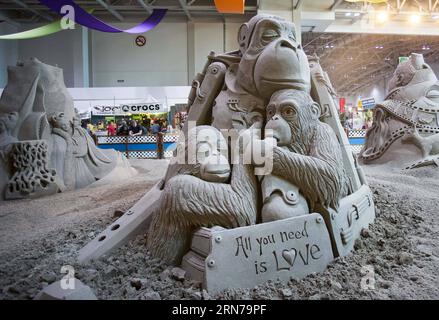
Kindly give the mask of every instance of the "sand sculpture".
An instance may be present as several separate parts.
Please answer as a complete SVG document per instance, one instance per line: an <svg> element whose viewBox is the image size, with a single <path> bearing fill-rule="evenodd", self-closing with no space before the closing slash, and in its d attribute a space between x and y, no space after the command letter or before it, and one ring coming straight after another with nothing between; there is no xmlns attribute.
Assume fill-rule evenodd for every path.
<svg viewBox="0 0 439 320"><path fill-rule="evenodd" d="M63 191L84 187L108 175L118 166L125 168L128 176L133 172L126 160L121 154L113 150L102 150L97 148L86 130L80 126L80 120L74 108L73 101L64 84L62 69L45 64L33 58L27 61L8 68L8 83L0 99L0 200L4 200L37 197Z"/></svg>
<svg viewBox="0 0 439 320"><path fill-rule="evenodd" d="M196 76L189 98L189 114L180 141L182 145L171 163L166 176L132 208L79 252L79 261L84 262L106 255L136 234L148 232L148 247L152 255L173 264L181 264L191 278L199 279L209 291L237 287L250 287L271 279L300 278L310 273L323 271L334 257L344 255L352 250L354 241L365 227L374 220L374 208L371 192L366 183L361 169L354 158L347 138L340 124L334 100L334 92L327 75L321 68L316 57L307 57L296 40L294 24L274 16L258 15L240 27L238 38L240 50L220 55L210 54L204 71ZM188 146L193 142L192 153Z"/></svg>
<svg viewBox="0 0 439 320"><path fill-rule="evenodd" d="M389 82L389 92L384 102L377 104L374 111L374 121L372 127L367 131L365 144L360 154L359 158L366 164L374 163L379 164L389 162L400 168L407 169L430 165L439 165L439 134L439 84L436 76L421 54L412 53L408 60L399 64L393 76Z"/></svg>

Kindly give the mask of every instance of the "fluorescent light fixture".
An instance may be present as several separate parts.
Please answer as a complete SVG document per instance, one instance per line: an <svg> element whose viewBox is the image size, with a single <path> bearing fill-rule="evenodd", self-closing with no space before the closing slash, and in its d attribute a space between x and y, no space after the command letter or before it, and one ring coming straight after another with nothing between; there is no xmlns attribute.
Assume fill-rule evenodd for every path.
<svg viewBox="0 0 439 320"><path fill-rule="evenodd" d="M352 13L350 12L346 12L345 15L346 16L348 17L352 15Z"/></svg>
<svg viewBox="0 0 439 320"><path fill-rule="evenodd" d="M376 18L378 22L383 23L387 21L388 19L388 13L384 11L382 11L377 13Z"/></svg>
<svg viewBox="0 0 439 320"><path fill-rule="evenodd" d="M354 15L354 17L359 17L360 15L360 13L359 12L355 12Z"/></svg>
<svg viewBox="0 0 439 320"><path fill-rule="evenodd" d="M416 24L420 22L421 20L421 18L419 14L414 14L410 16L409 20L412 24Z"/></svg>

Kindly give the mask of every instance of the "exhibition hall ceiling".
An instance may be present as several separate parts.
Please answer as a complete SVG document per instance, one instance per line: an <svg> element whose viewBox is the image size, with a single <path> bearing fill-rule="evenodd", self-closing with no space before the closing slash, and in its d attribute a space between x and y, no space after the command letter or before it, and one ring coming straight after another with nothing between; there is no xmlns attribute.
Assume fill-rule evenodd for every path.
<svg viewBox="0 0 439 320"><path fill-rule="evenodd" d="M266 12L295 8L301 10L302 42L307 54L319 56L323 67L327 70L335 88L342 94L356 93L365 87L391 75L400 56L407 56L413 52L423 53L428 63L435 63L439 56L439 0L390 0L379 3L371 3L367 1L323 0L246 0L245 14L220 14L215 7L214 0L75 0L76 3L84 8L93 9L93 15L109 23L122 22L129 24L139 23L155 9L167 9L166 21L223 22L244 22L259 11ZM0 0L0 21L19 24L24 27L29 23L43 24L57 19L57 16L37 0Z"/></svg>
<svg viewBox="0 0 439 320"><path fill-rule="evenodd" d="M327 71L334 86L339 94L348 94L361 92L361 89L392 75L398 63L399 57L407 57L413 52L422 53L427 63L434 64L439 60L439 37L435 36L382 35L370 34L326 33L305 32L302 36L303 47L308 55L317 55L320 59L323 69Z"/></svg>
<svg viewBox="0 0 439 320"><path fill-rule="evenodd" d="M75 3L88 9L93 9L94 15L110 22L118 21L125 22L138 21L139 18L151 13L153 9L168 9L168 17L192 20L199 19L217 19L225 16L243 21L256 14L259 0L246 0L245 15L223 15L218 12L214 4L214 0L77 0ZM5 13L11 19L18 22L28 22L54 19L55 15L37 0L2 0L0 3L0 11Z"/></svg>

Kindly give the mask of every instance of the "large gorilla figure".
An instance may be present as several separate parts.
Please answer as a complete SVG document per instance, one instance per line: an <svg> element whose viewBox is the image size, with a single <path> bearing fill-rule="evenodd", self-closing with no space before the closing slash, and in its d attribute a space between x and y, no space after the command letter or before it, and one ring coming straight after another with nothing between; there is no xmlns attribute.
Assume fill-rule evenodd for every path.
<svg viewBox="0 0 439 320"><path fill-rule="evenodd" d="M232 53L211 57L206 71L195 79L190 97L190 108L187 122L183 131L187 135L191 136L189 128L190 120L195 125L209 125L227 135L224 130L236 129L241 130L254 126L261 128L265 113L265 107L273 93L280 89L292 89L301 90L309 94L310 88L310 72L307 58L296 39L294 24L273 16L258 15L240 27L238 38L240 50ZM240 163L233 165L230 182L222 183L206 181L198 173L199 164L195 161L192 165L195 170L188 170L187 162L192 155L185 154L185 156L177 155L168 171L163 191L149 229L148 240L148 247L152 254L177 265L190 244L190 238L196 227L217 225L229 228L253 224L260 220L260 188L251 166Z"/></svg>

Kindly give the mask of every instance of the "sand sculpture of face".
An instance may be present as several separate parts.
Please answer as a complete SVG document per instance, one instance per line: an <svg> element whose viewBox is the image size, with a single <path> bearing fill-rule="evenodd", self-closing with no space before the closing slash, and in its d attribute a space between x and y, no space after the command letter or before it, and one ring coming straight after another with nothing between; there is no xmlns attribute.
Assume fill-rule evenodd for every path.
<svg viewBox="0 0 439 320"><path fill-rule="evenodd" d="M7 113L0 115L0 149L1 149L9 144L17 141L17 140L12 134L12 132L18 121L18 113L16 112L9 112L11 113Z"/></svg>
<svg viewBox="0 0 439 320"><path fill-rule="evenodd" d="M406 86L410 84L416 84L429 81L438 81L434 73L428 64L425 63L424 59L422 54L412 53L410 57L407 61L400 63L397 67L392 77L389 81L389 92L399 87Z"/></svg>
<svg viewBox="0 0 439 320"><path fill-rule="evenodd" d="M71 127L71 123L70 121L63 112L61 112L57 114L51 116L51 125L55 128L61 129L62 130L68 132Z"/></svg>
<svg viewBox="0 0 439 320"><path fill-rule="evenodd" d="M228 146L222 134L214 128L210 126L199 126L189 131L189 142L196 142L196 156L197 166L199 166L199 177L205 181L216 182L226 182L230 176L230 165L227 159Z"/></svg>
<svg viewBox="0 0 439 320"><path fill-rule="evenodd" d="M278 146L283 146L300 145L309 142L313 127L318 120L320 115L320 108L307 94L302 96L292 93L288 89L274 93L267 108L267 123L265 128L271 130L273 138L277 140Z"/></svg>
<svg viewBox="0 0 439 320"><path fill-rule="evenodd" d="M0 116L0 135L10 135L11 132L17 123L18 119L18 113L16 112L9 112L11 113L4 114Z"/></svg>
<svg viewBox="0 0 439 320"><path fill-rule="evenodd" d="M268 100L275 91L282 89L295 89L309 92L310 88L310 71L307 58L299 43L296 40L295 28L294 24L279 18L266 15L257 15L248 22L242 25L239 32L238 40L242 57L237 74L237 80L242 87L247 91Z"/></svg>

